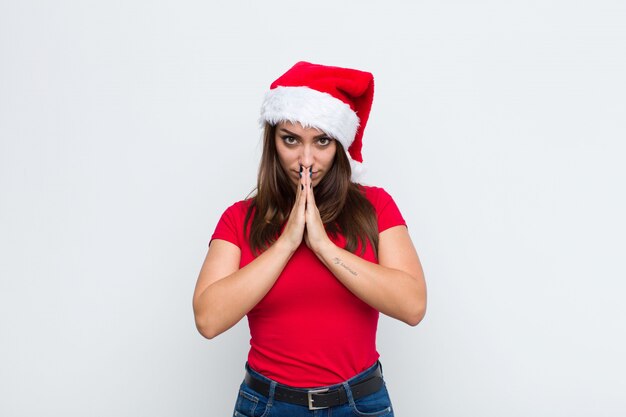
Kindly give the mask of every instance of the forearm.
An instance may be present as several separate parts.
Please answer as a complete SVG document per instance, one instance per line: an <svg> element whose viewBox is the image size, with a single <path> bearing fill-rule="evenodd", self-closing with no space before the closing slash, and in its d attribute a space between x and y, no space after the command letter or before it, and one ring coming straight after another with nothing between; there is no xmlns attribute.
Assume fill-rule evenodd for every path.
<svg viewBox="0 0 626 417"><path fill-rule="evenodd" d="M224 332L241 320L270 290L292 255L294 251L277 241L269 248L244 267L208 286L194 302L194 308L196 324L201 334L210 339Z"/></svg>
<svg viewBox="0 0 626 417"><path fill-rule="evenodd" d="M420 276L414 276L402 271L382 266L368 261L331 243L320 250L317 256L342 284L346 287L355 295L369 305L382 313L411 325L417 325L424 316L426 305L426 289L421 271L417 271Z"/></svg>

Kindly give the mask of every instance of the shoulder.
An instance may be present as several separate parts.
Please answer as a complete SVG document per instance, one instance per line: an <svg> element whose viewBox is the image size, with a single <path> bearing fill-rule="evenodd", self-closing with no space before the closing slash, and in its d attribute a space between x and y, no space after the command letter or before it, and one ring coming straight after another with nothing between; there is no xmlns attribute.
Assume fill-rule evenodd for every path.
<svg viewBox="0 0 626 417"><path fill-rule="evenodd" d="M229 206L225 211L229 212L238 213L242 212L245 213L249 208L253 201L253 197L249 199L245 199L245 200L238 201Z"/></svg>
<svg viewBox="0 0 626 417"><path fill-rule="evenodd" d="M222 220L227 220L234 221L238 223L243 222L248 211L253 202L253 199L247 199L245 200L237 201L226 208L223 212L222 216Z"/></svg>
<svg viewBox="0 0 626 417"><path fill-rule="evenodd" d="M226 240L240 247L243 243L243 233L245 217L252 202L252 200L243 200L235 203L226 208L220 218L216 226L213 234L210 240L217 239Z"/></svg>
<svg viewBox="0 0 626 417"><path fill-rule="evenodd" d="M373 207L376 212L378 221L379 233L391 227L399 225L407 225L397 205L389 193L381 187L359 185L359 187Z"/></svg>
<svg viewBox="0 0 626 417"><path fill-rule="evenodd" d="M390 195L384 188L375 186L358 184L358 187L363 193L366 198L376 207L383 205L392 199Z"/></svg>

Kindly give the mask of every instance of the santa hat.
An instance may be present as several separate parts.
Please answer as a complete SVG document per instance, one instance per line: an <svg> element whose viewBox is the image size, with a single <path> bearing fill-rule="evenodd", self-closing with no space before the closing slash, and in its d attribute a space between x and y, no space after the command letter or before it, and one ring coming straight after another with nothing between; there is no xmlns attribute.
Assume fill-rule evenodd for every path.
<svg viewBox="0 0 626 417"><path fill-rule="evenodd" d="M369 116L373 98L374 83L372 73L353 69L320 65L302 61L296 64L271 84L270 89L265 95L261 110L261 121L274 125L283 121L298 122L304 126L317 128L341 143L346 151L351 164L353 181L363 172L361 149L363 132Z"/></svg>

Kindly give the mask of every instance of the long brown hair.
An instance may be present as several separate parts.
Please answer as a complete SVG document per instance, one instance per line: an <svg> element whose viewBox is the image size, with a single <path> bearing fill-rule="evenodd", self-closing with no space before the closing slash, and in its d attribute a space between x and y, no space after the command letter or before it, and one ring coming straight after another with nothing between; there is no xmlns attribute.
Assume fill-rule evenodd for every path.
<svg viewBox="0 0 626 417"><path fill-rule="evenodd" d="M314 189L316 203L327 232L335 238L340 232L346 239L346 250L353 252L361 245L361 254L365 251L366 243L370 243L377 257L378 229L376 211L358 184L351 182L351 167L343 146L336 140L336 151L332 167ZM252 222L250 226L249 243L254 253L260 253L276 241L284 224L287 220L295 202L296 188L280 164L275 143L276 126L265 124L263 150L258 175L256 194L252 199L244 221L244 235L246 235L249 220L252 216Z"/></svg>

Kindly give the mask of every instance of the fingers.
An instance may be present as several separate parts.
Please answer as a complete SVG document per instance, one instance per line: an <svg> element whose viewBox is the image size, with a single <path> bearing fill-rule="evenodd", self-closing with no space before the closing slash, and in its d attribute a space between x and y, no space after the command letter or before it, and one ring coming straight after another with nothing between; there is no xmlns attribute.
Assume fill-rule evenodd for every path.
<svg viewBox="0 0 626 417"><path fill-rule="evenodd" d="M307 195L305 191L306 184L306 178L305 171L304 167L300 166L300 179L299 184L296 191L296 205L303 210L306 203L307 198L306 197Z"/></svg>
<svg viewBox="0 0 626 417"><path fill-rule="evenodd" d="M320 214L315 201L314 191L312 185L312 169L310 169L308 173L309 174L304 176L307 177L307 184L305 185L306 199L306 207L305 214L307 226L307 229L312 228L318 229L322 224Z"/></svg>
<svg viewBox="0 0 626 417"><path fill-rule="evenodd" d="M304 236L304 232L306 224L306 193L304 190L304 172L303 170L301 176L296 188L295 201L286 223L283 233L280 237L290 244L294 250L300 245Z"/></svg>
<svg viewBox="0 0 626 417"><path fill-rule="evenodd" d="M309 167L309 169L304 171L306 175L303 176L306 178L307 182L305 186L307 201L308 204L312 204L312 207L315 207L314 193L312 187L312 167Z"/></svg>
<svg viewBox="0 0 626 417"><path fill-rule="evenodd" d="M316 205L314 191L312 185L312 169L305 170L307 180L305 188L307 204L306 207L306 221L305 242L308 247L316 253L324 246L329 239L322 221L319 210Z"/></svg>
<svg viewBox="0 0 626 417"><path fill-rule="evenodd" d="M296 195L295 199L296 205L298 204L301 193L301 188L302 188L300 184L302 181L302 167L300 167L300 183L297 185L296 190Z"/></svg>

